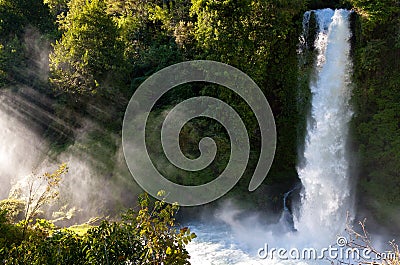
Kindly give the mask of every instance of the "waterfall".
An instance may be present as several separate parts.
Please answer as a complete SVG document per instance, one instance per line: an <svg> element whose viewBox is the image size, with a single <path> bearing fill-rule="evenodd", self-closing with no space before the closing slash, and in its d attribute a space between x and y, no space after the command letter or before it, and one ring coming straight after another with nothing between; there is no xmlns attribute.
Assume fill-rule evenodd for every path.
<svg viewBox="0 0 400 265"><path fill-rule="evenodd" d="M310 87L312 94L312 103L311 116L308 121L303 167L298 169L298 173L304 188L301 194L301 204L300 215L295 222L295 228L300 232L316 238L322 236L334 236L343 230L346 220L346 212L351 210L351 198L348 175L349 163L346 151L346 141L348 134L348 126L352 113L349 103L351 94L350 85L351 62L350 57L350 45L349 41L351 34L349 26L349 11L325 9L314 11L318 28L314 46L317 52L316 65L316 76L315 81L311 82ZM307 11L305 18L311 17Z"/></svg>
<svg viewBox="0 0 400 265"><path fill-rule="evenodd" d="M307 123L307 131L302 164L298 168L298 173L302 183L301 200L299 210L292 215L287 206L286 200L292 190L284 195L284 210L282 216L277 224L267 224L256 216L239 219L231 218L236 209L229 209L229 205L221 208L223 224L190 224L194 231L198 234L198 238L188 246L192 264L198 265L221 264L219 265L260 264L306 264L313 263L328 264L327 260L282 260L260 259L255 252L267 242L270 247L299 248L305 248L312 247L320 249L336 243L337 236L344 231L347 211L352 212L352 200L351 187L349 179L349 159L346 149L346 143L348 135L348 124L353 114L349 103L351 94L350 77L352 66L350 58L350 41L351 33L349 25L349 19L350 11L340 10L323 9L305 13L303 22L304 32L300 39L303 52L307 50L315 53L314 72L309 85L312 95L310 116ZM307 27L315 25L317 33ZM315 18L315 23L310 21Z"/></svg>

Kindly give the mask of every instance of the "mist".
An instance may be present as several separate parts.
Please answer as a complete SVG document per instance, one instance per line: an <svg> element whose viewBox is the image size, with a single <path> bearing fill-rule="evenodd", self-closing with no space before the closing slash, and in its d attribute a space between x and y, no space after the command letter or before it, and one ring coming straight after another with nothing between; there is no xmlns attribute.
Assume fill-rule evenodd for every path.
<svg viewBox="0 0 400 265"><path fill-rule="evenodd" d="M135 204L137 196L142 191L134 181L126 165L123 154L120 135L108 131L104 128L102 123L90 116L79 113L67 106L59 105L53 95L47 91L49 76L49 55L52 50L50 40L39 32L35 27L28 26L21 37L21 41L26 64L14 69L18 76L18 80L13 81L14 84L0 89L0 199L9 198L12 188L21 187L23 192L27 192L27 179L33 175L39 176L46 172L50 173L56 170L61 163L66 163L68 167L68 172L60 183L60 197L50 205L43 214L46 218L59 220L58 224L67 225L84 222L93 217L115 216L122 210ZM64 214L69 212L67 220L59 217ZM106 111L99 113L106 116ZM88 109L93 108L89 104Z"/></svg>

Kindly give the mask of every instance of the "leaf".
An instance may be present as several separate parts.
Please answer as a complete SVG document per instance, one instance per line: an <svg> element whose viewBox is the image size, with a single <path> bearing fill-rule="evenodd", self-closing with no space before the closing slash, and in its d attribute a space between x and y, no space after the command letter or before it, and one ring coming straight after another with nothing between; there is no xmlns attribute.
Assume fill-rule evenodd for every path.
<svg viewBox="0 0 400 265"><path fill-rule="evenodd" d="M172 250L169 246L166 250L166 254L169 255L171 255L172 254Z"/></svg>

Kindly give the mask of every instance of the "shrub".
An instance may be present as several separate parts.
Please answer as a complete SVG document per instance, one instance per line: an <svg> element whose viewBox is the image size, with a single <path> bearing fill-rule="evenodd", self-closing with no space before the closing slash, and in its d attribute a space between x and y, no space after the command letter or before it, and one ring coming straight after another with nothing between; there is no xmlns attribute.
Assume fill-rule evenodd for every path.
<svg viewBox="0 0 400 265"><path fill-rule="evenodd" d="M91 227L83 235L79 235L71 229L57 229L51 222L41 219L36 220L35 224L28 226L25 237L22 237L25 223L13 224L7 220L5 210L0 215L0 233L5 237L0 239L0 260L5 264L99 264L165 264L184 265L189 264L189 255L184 246L197 236L187 228L177 229L174 216L179 206L175 204L168 204L163 200L157 200L151 207L148 195L144 194L139 197L139 209L136 213L132 208L126 212L119 221L111 222L104 220L99 226ZM12 238L20 238L20 240L13 241Z"/></svg>

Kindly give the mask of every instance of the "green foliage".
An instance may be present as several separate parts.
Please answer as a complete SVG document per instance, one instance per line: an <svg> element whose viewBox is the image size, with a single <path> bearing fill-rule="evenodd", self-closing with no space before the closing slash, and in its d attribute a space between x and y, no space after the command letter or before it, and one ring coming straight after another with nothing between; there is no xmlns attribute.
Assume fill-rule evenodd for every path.
<svg viewBox="0 0 400 265"><path fill-rule="evenodd" d="M52 223L45 220L37 220L35 225L29 226L27 232L29 236L24 240L12 241L21 230L20 225L13 225L5 219L6 212L0 212L0 230L5 239L0 240L0 259L5 264L115 264L136 264L140 265L147 264L172 264L181 265L188 264L188 254L184 247L189 242L196 236L187 228L177 229L174 216L178 209L177 205L166 204L163 200L156 201L151 208L149 197L145 194L139 198L139 211L128 210L123 216L121 221L113 222L104 221L98 226L88 228L86 234L80 235L69 229L56 229Z"/></svg>
<svg viewBox="0 0 400 265"><path fill-rule="evenodd" d="M26 71L27 65L32 62L30 56L31 51L28 43L31 39L30 33L34 30L46 35L50 34L54 28L48 9L41 1L31 0L2 0L0 3L0 85L1 87L7 84L14 84L18 82L32 82L32 76L26 77L33 72Z"/></svg>
<svg viewBox="0 0 400 265"><path fill-rule="evenodd" d="M106 82L110 78L116 78L115 74L120 70L123 62L122 53L123 45L118 39L118 30L111 17L105 13L106 5L103 0L84 1L82 0L73 0L68 4L69 10L66 16L59 19L60 29L65 32L62 37L54 46L54 51L50 56L50 67L52 75L50 80L53 85L59 89L64 91L86 93L88 92L95 93L100 89L109 89L113 87Z"/></svg>
<svg viewBox="0 0 400 265"><path fill-rule="evenodd" d="M340 8L346 8L340 2L342 1L338 0L309 0L307 4L309 10L313 10L327 8L333 8L331 9Z"/></svg>
<svg viewBox="0 0 400 265"><path fill-rule="evenodd" d="M249 0L233 1L193 0L191 10L192 16L196 18L194 33L195 38L200 48L204 50L206 58L228 63L239 68L251 77L261 88L269 101L276 120L278 135L278 143L275 161L280 161L274 164L269 174L268 180L273 182L277 181L282 183L296 178L295 166L297 162L298 125L303 112L299 112L297 105L298 71L296 66L298 58L295 52L301 28L300 21L307 1L276 1L272 0L254 1ZM250 109L237 97L231 92L225 89L215 89L213 95L230 102L247 121L246 125L251 137L257 137L257 123L251 119Z"/></svg>
<svg viewBox="0 0 400 265"><path fill-rule="evenodd" d="M0 42L0 85L4 85L11 82L15 82L19 77L20 68L24 67L24 51L23 46L20 40L15 36L14 37L4 41L2 45Z"/></svg>
<svg viewBox="0 0 400 265"><path fill-rule="evenodd" d="M127 70L127 75L131 76L130 85L128 85L124 91L128 98L136 88L143 80L158 70L170 65L184 60L184 59L175 42L173 36L176 24L181 19L189 14L183 10L188 10L188 1L172 1L147 0L145 1L130 1L108 0L106 12L112 17L119 29L120 38L124 44L124 48L123 55L125 59L125 66Z"/></svg>
<svg viewBox="0 0 400 265"><path fill-rule="evenodd" d="M66 164L61 164L58 169L51 173L44 173L43 175L39 176L32 174L27 181L27 190L23 190L23 188L16 188L11 191L8 199L2 200L0 202L0 211L4 217L2 223L8 229L10 229L11 225L6 223L19 222L17 227L12 228L15 232L20 226L22 233L21 238L15 238L24 240L26 237L26 233L31 223L35 221L38 225L40 221L36 219L43 207L50 204L55 200L56 200L59 194L58 188L63 175L67 172L68 169Z"/></svg>
<svg viewBox="0 0 400 265"><path fill-rule="evenodd" d="M25 202L26 206L24 221L25 225L32 221L38 214L41 208L45 205L50 203L56 199L59 195L59 187L62 176L66 174L68 171L67 165L64 163L59 166L59 168L52 173L47 172L40 176L33 175L33 176L28 182L28 195ZM22 194L14 194L10 195L16 197L20 195L24 196L22 191L18 191Z"/></svg>
<svg viewBox="0 0 400 265"><path fill-rule="evenodd" d="M305 86L312 63L308 62L299 69L296 51L303 12L308 7L320 8L338 6L338 1L313 0L309 1L255 0L174 0L43 0L44 4L39 1L25 0L1 0L0 7L0 86L9 82L21 82L21 76L29 63L23 35L27 25L38 27L41 33L48 33L58 24L59 35L53 32L54 49L50 57L50 82L55 89L54 93L47 91L57 102L52 110L56 116L70 125L67 137L53 145L64 151L73 141L73 130L81 125L81 117L88 118L100 124L98 132L88 134L88 141L81 145L83 151L92 154L109 170L113 166L108 154L116 154L115 138L110 137L110 132L118 134L126 105L135 89L151 74L171 64L192 59L210 59L228 63L242 70L256 81L266 96L273 110L278 131L278 145L274 163L266 182L287 186L296 180L296 168L299 139L304 139L305 115L311 94ZM355 78L358 85L354 94L356 117L353 125L356 138L355 143L360 154L367 179L375 179L379 174L375 165L387 165L382 175L389 176L397 173L397 128L394 121L397 117L396 93L399 81L394 76L399 63L394 62L400 46L399 5L396 0L343 0L342 5L349 6L361 15L355 25L357 42L354 50ZM194 84L188 84L183 88L170 94L170 99L161 98L155 108L160 113L182 99L202 95L215 96L227 102L241 114L250 135L252 146L252 158L246 176L250 176L259 147L259 129L249 107L236 95L226 89L210 85L201 88ZM222 156L203 173L179 172L174 180L207 181L224 168L229 152L229 141L220 126L203 120L198 120L189 124L181 133L183 150L190 156L196 157L198 140L205 134L211 134L218 144ZM48 138L57 139L57 133L67 131L63 126L48 134ZM237 193L245 192L248 180L239 183ZM375 138L374 131L379 131L381 136ZM157 149L158 143L149 148ZM374 150L374 154L369 154L367 150Z"/></svg>
<svg viewBox="0 0 400 265"><path fill-rule="evenodd" d="M400 8L400 3L395 0L380 0L376 1L364 0L347 0L353 6L355 11L360 15L363 20L362 26L364 31L364 34L368 35L372 33L376 28L385 25L389 25L393 23L399 24L398 23Z"/></svg>
<svg viewBox="0 0 400 265"><path fill-rule="evenodd" d="M188 228L183 228L178 231L174 228L175 220L174 215L178 209L178 204L166 204L163 200L155 202L152 209L149 208L149 203L150 201L146 193L139 198L140 209L135 219L138 226L140 238L145 240L141 242L144 246L144 252L141 257L144 264L162 264L163 261L167 264L191 264L187 261L189 257L188 252L184 249L184 245L188 244L191 240L196 237ZM158 192L160 197L165 196L165 192ZM124 218L132 219L127 214Z"/></svg>
<svg viewBox="0 0 400 265"><path fill-rule="evenodd" d="M0 44L0 87L4 85L6 81L7 74L5 70L8 68L4 67L7 65L7 59L6 57L7 55L4 50L4 46Z"/></svg>
<svg viewBox="0 0 400 265"><path fill-rule="evenodd" d="M22 238L22 231L20 227L15 225L11 223L10 219L8 217L9 215L6 209L0 209L0 262L2 262L2 259L7 256L8 247L13 245L14 244L18 244L20 239Z"/></svg>
<svg viewBox="0 0 400 265"><path fill-rule="evenodd" d="M12 222L15 222L23 220L26 205L24 201L19 199L9 198L10 199L5 199L0 201L0 211L6 211L7 213L7 219Z"/></svg>
<svg viewBox="0 0 400 265"><path fill-rule="evenodd" d="M47 5L53 15L58 15L66 11L67 11L68 2L71 0L43 0L43 3Z"/></svg>
<svg viewBox="0 0 400 265"><path fill-rule="evenodd" d="M210 53L210 58L219 60L241 68L259 83L260 79L265 78L267 64L269 60L278 60L282 58L273 58L271 53L274 51L274 45L281 40L287 40L296 29L293 23L294 17L302 14L305 2L300 0L288 2L268 0L258 1L245 0L239 1L226 1L199 0L192 1L191 14L197 18L195 26L195 36L198 42L204 49Z"/></svg>
<svg viewBox="0 0 400 265"><path fill-rule="evenodd" d="M400 66L399 60L400 50L396 45L398 34L400 8L394 1L352 1L360 15L356 21L357 40L354 44L354 75L355 87L353 91L353 104L355 108L355 114L352 124L354 139L353 146L357 151L360 162L360 180L359 188L362 195L361 205L366 208L381 222L385 224L390 224L398 221L395 213L400 202L400 166L400 128L399 124L400 98L399 84L400 80L398 73Z"/></svg>
<svg viewBox="0 0 400 265"><path fill-rule="evenodd" d="M37 27L40 31L45 32L53 27L52 26L51 20L49 15L49 11L46 7L41 1L33 0L2 0L0 3L0 40L2 41L9 38L13 38L15 36L20 36L28 25L35 27Z"/></svg>

